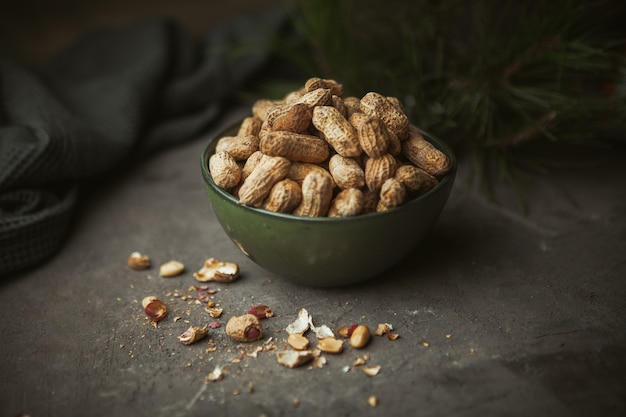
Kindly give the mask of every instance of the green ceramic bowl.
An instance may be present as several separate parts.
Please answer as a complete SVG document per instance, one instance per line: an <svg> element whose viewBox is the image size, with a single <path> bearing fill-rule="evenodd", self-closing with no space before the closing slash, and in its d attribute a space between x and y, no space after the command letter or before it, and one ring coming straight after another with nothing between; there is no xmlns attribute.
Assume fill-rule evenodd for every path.
<svg viewBox="0 0 626 417"><path fill-rule="evenodd" d="M449 196L456 174L456 160L454 154L446 144L425 132L424 137L449 156L452 168L436 187L424 194L405 203L400 207L381 213L366 214L349 218L307 218L239 205L233 196L216 186L208 170L208 159L214 152L217 140L221 137L236 134L238 124L216 135L208 144L202 154L201 161L202 172L211 205L218 220L226 233L238 248L253 261L268 271L298 284L321 287L342 286L367 280L389 269L408 255L423 238L440 214Z"/></svg>

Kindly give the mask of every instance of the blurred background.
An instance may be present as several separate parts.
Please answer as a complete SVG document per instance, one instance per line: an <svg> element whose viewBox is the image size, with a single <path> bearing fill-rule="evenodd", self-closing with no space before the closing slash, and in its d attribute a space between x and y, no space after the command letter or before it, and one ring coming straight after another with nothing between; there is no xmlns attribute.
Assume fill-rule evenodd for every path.
<svg viewBox="0 0 626 417"><path fill-rule="evenodd" d="M147 17L160 16L167 16L176 20L192 35L204 35L216 24L223 23L240 14L262 9L279 4L280 0L231 0L227 1L209 0L111 0L104 2L97 2L73 0L0 0L0 55L9 56L25 65L37 65L43 62L56 52L67 46L78 37L91 29L103 26L125 25Z"/></svg>
<svg viewBox="0 0 626 417"><path fill-rule="evenodd" d="M571 161L564 156L583 154L586 164L590 150L624 148L626 132L626 2L611 0L564 0L524 2L505 0L494 4L491 0L391 0L387 2L372 0L254 0L211 1L207 0L112 0L105 2L86 2L74 0L2 0L0 19L0 54L27 66L38 66L92 28L127 24L152 16L171 16L192 36L202 36L215 26L243 14L273 7L289 6L290 31L270 47L276 55L300 71L298 79L285 82L281 73L259 74L252 89L239 95L250 101L260 97L279 98L309 76L332 78L344 84L347 94L358 96L372 90L400 98L412 123L448 141L460 158L471 160L469 179L494 197L493 179L522 190L529 176L543 175L553 169L580 163L580 158Z"/></svg>

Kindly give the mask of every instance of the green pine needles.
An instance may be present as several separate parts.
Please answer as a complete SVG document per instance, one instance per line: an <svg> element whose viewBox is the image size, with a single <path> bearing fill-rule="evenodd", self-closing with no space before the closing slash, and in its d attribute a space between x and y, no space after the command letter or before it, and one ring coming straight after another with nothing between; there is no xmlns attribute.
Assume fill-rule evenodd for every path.
<svg viewBox="0 0 626 417"><path fill-rule="evenodd" d="M385 2L373 0L298 0L291 19L299 37L282 47L288 59L305 69L307 75L333 78L343 83L348 94L361 96L369 90L400 97L413 124L446 140L461 157L468 156L474 159L475 179L489 186L489 178L511 179L530 168L541 169L546 166L547 158L529 158L536 146L600 145L607 134L626 133L626 30L622 27L626 17L624 2L557 0L548 1L490 0L390 0ZM558 157L550 162L558 165Z"/></svg>

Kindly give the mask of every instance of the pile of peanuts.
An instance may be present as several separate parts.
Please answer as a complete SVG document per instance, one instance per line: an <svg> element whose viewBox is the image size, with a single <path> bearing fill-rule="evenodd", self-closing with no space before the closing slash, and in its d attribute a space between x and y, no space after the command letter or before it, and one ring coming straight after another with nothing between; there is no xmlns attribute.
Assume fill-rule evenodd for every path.
<svg viewBox="0 0 626 417"><path fill-rule="evenodd" d="M399 100L394 97L387 97L371 91L362 97L343 97L343 85L332 79L310 78L301 89L289 93L281 100L258 99L252 106L252 115L243 120L235 136L225 136L218 139L215 152L209 159L209 170L216 185L235 196L241 204L277 212L309 217L344 217L389 210L433 188L451 168L449 158L423 137L419 130L411 126Z"/></svg>

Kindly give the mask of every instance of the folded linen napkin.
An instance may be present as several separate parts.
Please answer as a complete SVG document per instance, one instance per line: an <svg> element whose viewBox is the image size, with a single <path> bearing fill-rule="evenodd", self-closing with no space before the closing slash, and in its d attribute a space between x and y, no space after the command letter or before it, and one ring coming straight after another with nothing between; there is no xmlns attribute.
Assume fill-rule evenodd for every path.
<svg viewBox="0 0 626 417"><path fill-rule="evenodd" d="M228 97L263 68L269 58L269 50L258 46L269 43L280 31L286 16L282 11L273 9L259 14L243 16L213 30L200 40L192 40L175 22L162 18L145 20L126 27L101 29L87 34L40 69L28 70L7 59L0 59L0 277L37 265L59 251L71 221L72 211L76 204L81 182L92 177L105 175L130 158L150 153L192 138L197 135L218 117Z"/></svg>

